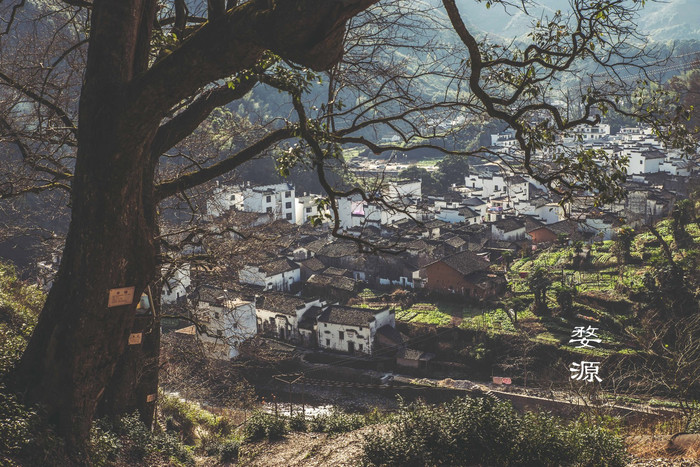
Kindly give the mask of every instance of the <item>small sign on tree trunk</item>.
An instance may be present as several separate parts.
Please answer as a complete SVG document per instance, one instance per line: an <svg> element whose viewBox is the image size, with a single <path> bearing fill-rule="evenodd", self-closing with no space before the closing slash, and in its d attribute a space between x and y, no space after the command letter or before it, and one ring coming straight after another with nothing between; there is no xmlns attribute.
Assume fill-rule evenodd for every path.
<svg viewBox="0 0 700 467"><path fill-rule="evenodd" d="M136 345L141 344L142 340L142 333L133 333L129 335L128 344L131 345Z"/></svg>
<svg viewBox="0 0 700 467"><path fill-rule="evenodd" d="M129 305L133 303L135 288L134 286L131 287L117 288L109 290L109 294L108 307L114 307L118 306Z"/></svg>

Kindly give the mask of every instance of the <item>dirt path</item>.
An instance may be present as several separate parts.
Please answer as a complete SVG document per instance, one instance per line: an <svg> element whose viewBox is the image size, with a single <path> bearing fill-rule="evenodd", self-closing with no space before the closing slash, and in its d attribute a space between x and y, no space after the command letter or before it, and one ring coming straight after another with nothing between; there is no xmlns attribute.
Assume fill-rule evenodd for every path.
<svg viewBox="0 0 700 467"><path fill-rule="evenodd" d="M348 466L357 466L362 452L363 436L375 431L379 428L375 425L366 427L352 432L334 436L330 436L320 433L291 433L283 440L276 442L263 442L250 445L244 445L237 465L249 467L295 467L300 466L309 467Z"/></svg>

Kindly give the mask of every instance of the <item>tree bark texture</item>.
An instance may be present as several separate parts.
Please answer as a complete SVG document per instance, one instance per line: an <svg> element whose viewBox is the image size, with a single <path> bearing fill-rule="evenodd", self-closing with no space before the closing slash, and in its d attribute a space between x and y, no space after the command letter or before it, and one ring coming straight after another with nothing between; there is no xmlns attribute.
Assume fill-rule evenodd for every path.
<svg viewBox="0 0 700 467"><path fill-rule="evenodd" d="M141 381L130 381L143 368L145 351L159 347L158 333L146 334L142 349L128 349L129 334L146 325L136 318L137 299L156 276L157 199L153 182L158 158L152 155L153 140L163 119L174 105L200 91L202 87L253 66L266 49L314 69L325 69L341 58L345 22L377 0L254 0L233 9L203 25L176 50L149 68L151 29L157 5L156 0L94 0L87 63L80 100L78 149L71 197L72 217L60 268L27 349L9 379L10 386L30 404L40 404L71 450L78 451L86 440L101 396L107 395L102 408L112 416L135 408L152 413L153 404L140 399L157 384L157 372ZM107 307L110 289L135 286L134 301L130 305ZM117 366L127 380L108 388ZM120 396L113 388L130 392Z"/></svg>

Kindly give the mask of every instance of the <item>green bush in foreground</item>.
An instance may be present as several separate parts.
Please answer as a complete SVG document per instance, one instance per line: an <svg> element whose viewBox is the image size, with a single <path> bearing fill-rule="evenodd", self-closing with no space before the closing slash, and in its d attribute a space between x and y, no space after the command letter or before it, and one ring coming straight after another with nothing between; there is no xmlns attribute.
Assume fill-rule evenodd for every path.
<svg viewBox="0 0 700 467"><path fill-rule="evenodd" d="M277 417L274 415L263 412L255 412L248 420L244 428L245 439L249 441L255 441L267 438L271 440L280 439L289 431L285 417Z"/></svg>
<svg viewBox="0 0 700 467"><path fill-rule="evenodd" d="M693 413L689 418L687 422L687 426L686 431L690 433L700 433L700 409L696 409Z"/></svg>
<svg viewBox="0 0 700 467"><path fill-rule="evenodd" d="M88 456L93 466L109 465L117 459L135 465L147 465L156 463L156 460L169 459L171 465L194 465L194 458L190 450L180 442L176 435L169 433L154 433L150 431L136 413L121 418L113 428L108 421L102 420L95 423L91 432L91 438L89 443Z"/></svg>
<svg viewBox="0 0 700 467"><path fill-rule="evenodd" d="M240 447L240 442L236 440L230 440L223 443L220 451L219 458L220 462L224 463L228 463L237 461L239 453Z"/></svg>
<svg viewBox="0 0 700 467"><path fill-rule="evenodd" d="M374 434L366 436L362 461L365 466L379 465L388 466L424 466L445 465L450 466L473 465L508 466L603 466L614 467L626 465L627 457L622 440L608 430L580 423L565 424L556 418L544 413L517 414L509 403L501 402L486 398L464 398L436 407L420 403L402 405L387 433L380 435Z"/></svg>
<svg viewBox="0 0 700 467"><path fill-rule="evenodd" d="M327 414L320 414L312 418L309 422L309 427L310 431L332 434L337 434L352 431L361 428L367 424L365 417L363 415L346 413L339 410L335 409Z"/></svg>

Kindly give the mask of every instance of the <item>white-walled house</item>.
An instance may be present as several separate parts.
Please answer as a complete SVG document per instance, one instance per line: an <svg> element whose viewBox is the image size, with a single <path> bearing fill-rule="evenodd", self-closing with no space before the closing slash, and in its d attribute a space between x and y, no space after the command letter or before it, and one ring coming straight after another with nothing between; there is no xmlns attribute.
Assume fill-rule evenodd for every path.
<svg viewBox="0 0 700 467"><path fill-rule="evenodd" d="M565 211L563 207L557 203L552 202L540 205L535 207L531 214L533 214L542 219L545 224L550 224L558 222L565 219L566 217ZM530 214L528 211L526 214Z"/></svg>
<svg viewBox="0 0 700 467"><path fill-rule="evenodd" d="M628 175L648 173L655 173L660 172L662 163L664 163L666 159L666 155L661 151L647 147L634 147L623 150L623 152L629 159L627 170Z"/></svg>
<svg viewBox="0 0 700 467"><path fill-rule="evenodd" d="M519 219L513 218L505 218L491 224L491 235L494 240L515 241L524 239L526 234L526 227L524 222Z"/></svg>
<svg viewBox="0 0 700 467"><path fill-rule="evenodd" d="M221 186L216 188L211 198L207 202L207 212L214 217L218 217L224 212L232 208L250 212L267 213L272 214L275 219L283 219L296 224L296 213L295 190L293 185L288 183L275 184L258 186Z"/></svg>
<svg viewBox="0 0 700 467"><path fill-rule="evenodd" d="M506 178L501 174L470 174L465 177L465 186L468 188L481 189L480 196L486 199L488 198L502 196L507 193Z"/></svg>
<svg viewBox="0 0 700 467"><path fill-rule="evenodd" d="M687 177L691 175L696 164L693 160L679 157L675 156L667 156L666 160L659 165L659 171L668 173L668 174Z"/></svg>
<svg viewBox="0 0 700 467"><path fill-rule="evenodd" d="M256 311L258 332L272 335L278 339L301 343L306 346L314 346L316 342L316 318L326 304L323 300L302 298L284 294L266 293L258 298ZM310 324L310 330L308 325L304 324Z"/></svg>
<svg viewBox="0 0 700 467"><path fill-rule="evenodd" d="M487 214L489 207L490 203L487 202L477 197L469 197L463 199L461 205L468 207L477 213L480 217L479 223L481 223L483 219Z"/></svg>
<svg viewBox="0 0 700 467"><path fill-rule="evenodd" d="M491 134L491 145L497 147L508 148L515 147L519 144L515 137L515 130L509 128L504 131L500 133L496 134Z"/></svg>
<svg viewBox="0 0 700 467"><path fill-rule="evenodd" d="M319 348L354 353L362 353L373 356L375 349L375 336L380 329L385 326L395 329L395 315L394 310L388 307L378 310L332 305L324 310L318 317L317 321L318 333L318 344Z"/></svg>
<svg viewBox="0 0 700 467"><path fill-rule="evenodd" d="M211 287L203 287L199 292L199 297L192 317L201 325L196 335L210 355L215 358L226 360L239 356L239 347L242 342L255 336L257 332L256 312L255 303L233 298L229 298L228 293L224 290Z"/></svg>
<svg viewBox="0 0 700 467"><path fill-rule="evenodd" d="M481 223L482 216L477 212L470 208L465 206L459 206L457 207L445 207L440 209L435 215L435 219L449 223L459 223L474 224Z"/></svg>
<svg viewBox="0 0 700 467"><path fill-rule="evenodd" d="M378 202L366 202L358 193L338 199L338 210L339 222L342 229L361 228L371 224L378 225L389 225L409 218L409 214L416 217L420 214L417 205L421 198L421 181L400 181L388 183L381 188L381 196L388 206Z"/></svg>
<svg viewBox="0 0 700 467"><path fill-rule="evenodd" d="M577 142L590 143L599 140L608 138L610 135L610 125L601 123L594 125L579 125L567 131L563 138L564 143L573 143Z"/></svg>
<svg viewBox="0 0 700 467"><path fill-rule="evenodd" d="M164 283L161 293L161 304L172 304L177 302L186 298L188 289L191 285L190 270L190 265L186 263L176 269Z"/></svg>
<svg viewBox="0 0 700 467"><path fill-rule="evenodd" d="M293 290L295 284L299 283L301 279L301 273L299 265L286 258L281 258L272 261L257 265L245 265L239 272L239 283L260 286L267 290L286 292Z"/></svg>
<svg viewBox="0 0 700 467"><path fill-rule="evenodd" d="M304 193L304 195L296 198L295 205L295 215L296 223L300 225L304 224L309 221L309 217L316 217L320 214L326 214L330 211L320 212L316 201L323 197L319 195L308 194Z"/></svg>
<svg viewBox="0 0 700 467"><path fill-rule="evenodd" d="M583 224L581 227L582 231L586 232L594 236L594 239L599 240L610 240L614 238L619 227L623 225L622 221L620 219L609 213L600 213L593 215L587 215Z"/></svg>
<svg viewBox="0 0 700 467"><path fill-rule="evenodd" d="M530 183L523 177L519 175L513 175L505 178L506 184L507 196L513 200L514 202L519 201L526 201L530 198L529 189Z"/></svg>
<svg viewBox="0 0 700 467"><path fill-rule="evenodd" d="M526 179L519 175L512 175L508 176L501 173L485 173L481 174L472 174L465 176L465 187L482 191L478 194L485 199L507 196L515 200L522 201L529 199L529 183Z"/></svg>
<svg viewBox="0 0 700 467"><path fill-rule="evenodd" d="M218 185L214 190L211 197L208 199L206 204L207 214L214 217L218 217L229 210L234 209L243 210L243 199L244 195L241 187L233 185Z"/></svg>

